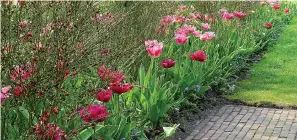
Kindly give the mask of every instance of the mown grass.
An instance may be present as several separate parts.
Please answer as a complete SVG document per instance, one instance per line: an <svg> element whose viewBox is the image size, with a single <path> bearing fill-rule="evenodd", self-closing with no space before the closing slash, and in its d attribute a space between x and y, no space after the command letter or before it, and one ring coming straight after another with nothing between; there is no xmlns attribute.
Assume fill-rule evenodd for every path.
<svg viewBox="0 0 297 140"><path fill-rule="evenodd" d="M267 53L259 63L254 65L251 72L251 77L245 80L241 81L235 94L227 97L232 100L240 100L249 104L254 104L269 103L282 106L297 106L297 18L295 17L290 25L285 28L278 41L276 45L268 49Z"/></svg>

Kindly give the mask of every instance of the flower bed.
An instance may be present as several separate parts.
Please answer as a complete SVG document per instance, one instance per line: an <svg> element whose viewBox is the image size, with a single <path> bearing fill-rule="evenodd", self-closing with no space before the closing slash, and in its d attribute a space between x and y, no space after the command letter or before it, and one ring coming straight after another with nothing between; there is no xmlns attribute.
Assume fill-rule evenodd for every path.
<svg viewBox="0 0 297 140"><path fill-rule="evenodd" d="M115 25L124 14L107 12L94 14L91 2L75 2L56 7L54 2L50 3L36 2L27 3L19 1L14 3L7 1L2 3L4 11L2 18L1 34L6 37L1 39L1 57L2 61L1 82L2 87L1 92L1 129L1 139L134 139L146 139L154 137L161 139L172 136L178 124L171 124L170 115L184 109L196 107L199 98L213 86L218 86L222 80L235 73L237 69L241 67L239 63L252 53L263 48L271 39L275 39L280 30L291 18L296 9L296 5L274 1L255 3L253 8L242 10L238 7L230 9L222 9L213 13L203 13L191 6L194 2L179 6L173 15L164 15L155 32L165 40L157 40L153 38L144 41L140 49L147 53L151 58L144 61L143 65L137 66L137 73L123 74L131 71L124 68L128 66L132 67L130 60L117 68L111 67L106 59L112 49L106 48L96 48L94 42L103 40L94 38L96 31L103 31L108 34L109 27ZM23 14L22 6L31 6L42 10L40 5L55 7L42 14L33 12L31 8ZM132 60L137 61L146 56L141 55ZM39 17L29 21L31 15ZM42 23L48 19L53 21ZM79 9L71 11L74 7ZM64 17L60 15L68 15Z"/></svg>

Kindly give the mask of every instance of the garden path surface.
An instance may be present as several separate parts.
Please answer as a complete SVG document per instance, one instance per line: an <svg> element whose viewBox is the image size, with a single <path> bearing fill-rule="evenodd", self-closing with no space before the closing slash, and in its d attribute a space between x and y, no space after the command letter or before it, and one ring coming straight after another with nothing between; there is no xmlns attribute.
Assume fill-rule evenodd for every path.
<svg viewBox="0 0 297 140"><path fill-rule="evenodd" d="M210 114L210 115L196 123L195 128L192 132L185 140L267 140L297 140L297 110L282 109L244 106L240 105L224 105L224 106ZM248 102L270 102L274 104L282 106L291 105L296 105L297 94L295 84L296 86L296 51L291 50L297 47L296 33L297 18L294 18L293 22L285 30L278 41L276 46L268 54L264 60L258 66L253 68L259 73L248 79L247 78L247 83L252 85L252 87L259 86L252 90L248 87L246 91L241 91L234 95L234 98ZM271 71L277 74L272 77L274 78L268 78L266 85L261 81L265 80L265 71ZM280 65L277 70L273 71L269 66L274 66L277 60L289 63ZM269 82L274 83L274 87L283 88L277 92ZM264 92L260 91L264 86L268 89ZM277 82L271 80L278 80L281 82ZM293 75L289 76L290 72ZM263 83L256 83L259 81ZM250 91L250 93L245 93Z"/></svg>
<svg viewBox="0 0 297 140"><path fill-rule="evenodd" d="M226 105L222 107L217 111L211 114L206 118L197 122L195 128L192 132L185 140L249 140L297 140L297 110L278 109L272 108L267 108L253 107L237 105Z"/></svg>

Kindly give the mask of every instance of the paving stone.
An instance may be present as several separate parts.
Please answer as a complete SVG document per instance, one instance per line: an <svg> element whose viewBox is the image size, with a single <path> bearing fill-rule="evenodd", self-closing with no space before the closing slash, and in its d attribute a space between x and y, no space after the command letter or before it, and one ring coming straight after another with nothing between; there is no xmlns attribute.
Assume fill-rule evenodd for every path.
<svg viewBox="0 0 297 140"><path fill-rule="evenodd" d="M242 106L236 106L233 110L233 112L239 112L242 108Z"/></svg>
<svg viewBox="0 0 297 140"><path fill-rule="evenodd" d="M255 130L257 130L259 128L260 124L258 124L254 123L250 129Z"/></svg>
<svg viewBox="0 0 297 140"><path fill-rule="evenodd" d="M254 135L256 132L256 130L249 130L247 134L245 135L244 140L251 140L254 136Z"/></svg>
<svg viewBox="0 0 297 140"><path fill-rule="evenodd" d="M221 116L216 116L212 117L213 118L209 121L213 122L217 121Z"/></svg>
<svg viewBox="0 0 297 140"><path fill-rule="evenodd" d="M290 110L267 108L261 108L244 106L234 105L225 105L205 119L197 121L197 125L193 131L189 135L186 140L246 140L276 140L280 139L293 140L297 140L297 110Z"/></svg>
<svg viewBox="0 0 297 140"><path fill-rule="evenodd" d="M214 123L215 122L208 122L208 124L202 129L201 130L194 139L199 139L203 138L203 136L209 131L207 130L211 130L210 129Z"/></svg>
<svg viewBox="0 0 297 140"><path fill-rule="evenodd" d="M204 136L202 139L210 139L212 136L216 131L214 130L209 130Z"/></svg>
<svg viewBox="0 0 297 140"><path fill-rule="evenodd" d="M296 140L297 139L296 134L297 133L293 134L288 134L288 135L287 139L290 140Z"/></svg>
<svg viewBox="0 0 297 140"><path fill-rule="evenodd" d="M228 137L231 132L225 132L217 139L220 140L227 140Z"/></svg>
<svg viewBox="0 0 297 140"><path fill-rule="evenodd" d="M230 122L237 116L238 112L232 112L229 117L228 116L225 120L225 122Z"/></svg>

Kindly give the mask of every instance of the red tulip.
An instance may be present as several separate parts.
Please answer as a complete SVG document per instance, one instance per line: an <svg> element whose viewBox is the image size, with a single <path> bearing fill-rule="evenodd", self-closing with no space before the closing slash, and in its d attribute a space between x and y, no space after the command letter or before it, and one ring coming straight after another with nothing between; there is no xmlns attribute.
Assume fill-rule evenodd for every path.
<svg viewBox="0 0 297 140"><path fill-rule="evenodd" d="M163 44L158 42L157 40L147 40L149 41L145 41L145 43L146 49L148 53L151 57L155 57L155 58L160 56L162 54Z"/></svg>
<svg viewBox="0 0 297 140"><path fill-rule="evenodd" d="M119 94L121 94L129 91L133 89L133 85L132 85L129 83L122 84L118 82L116 83L110 83L109 85L111 90L116 93Z"/></svg>
<svg viewBox="0 0 297 140"><path fill-rule="evenodd" d="M277 4L273 6L274 11L275 10L278 10L280 8L280 4Z"/></svg>
<svg viewBox="0 0 297 140"><path fill-rule="evenodd" d="M102 105L90 105L85 109L80 110L80 114L82 118L85 122L89 122L93 121L98 122L103 122L109 114L106 110L106 108Z"/></svg>
<svg viewBox="0 0 297 140"><path fill-rule="evenodd" d="M30 32L28 32L27 35L28 37L32 37L32 33Z"/></svg>
<svg viewBox="0 0 297 140"><path fill-rule="evenodd" d="M110 51L109 49L105 49L103 50L102 51L103 56L104 55L108 55Z"/></svg>
<svg viewBox="0 0 297 140"><path fill-rule="evenodd" d="M23 91L23 87L20 86L16 86L16 87L13 92L15 96L21 96L21 92Z"/></svg>
<svg viewBox="0 0 297 140"><path fill-rule="evenodd" d="M240 18L240 19L246 16L246 14L242 12L234 11L233 13L235 17Z"/></svg>
<svg viewBox="0 0 297 140"><path fill-rule="evenodd" d="M111 99L112 95L112 91L110 89L104 90L105 89L100 89L97 93L96 97L97 99L98 100L103 102L107 102Z"/></svg>
<svg viewBox="0 0 297 140"><path fill-rule="evenodd" d="M102 78L104 80L106 80L108 77L110 73L110 70L108 69L103 65L102 66L98 68L98 76Z"/></svg>
<svg viewBox="0 0 297 140"><path fill-rule="evenodd" d="M125 75L120 72L116 71L111 73L110 74L111 83L121 82L125 79L126 79Z"/></svg>
<svg viewBox="0 0 297 140"><path fill-rule="evenodd" d="M65 69L64 79L67 79L70 73L71 73L69 69L67 69L66 71Z"/></svg>
<svg viewBox="0 0 297 140"><path fill-rule="evenodd" d="M76 130L72 130L72 132L70 132L74 135L78 133L77 132Z"/></svg>
<svg viewBox="0 0 297 140"><path fill-rule="evenodd" d="M271 29L272 28L272 24L270 22L266 22L264 25L264 27L268 28L266 29Z"/></svg>
<svg viewBox="0 0 297 140"><path fill-rule="evenodd" d="M58 114L59 112L58 108L56 107L54 107L53 110L55 114Z"/></svg>
<svg viewBox="0 0 297 140"><path fill-rule="evenodd" d="M160 65L164 68L170 68L174 66L176 62L174 60L170 59L166 59L162 61L161 60Z"/></svg>
<svg viewBox="0 0 297 140"><path fill-rule="evenodd" d="M206 54L203 52L205 51L199 50L195 52L190 54L190 56L192 60L196 60L201 62L205 62L206 58L207 58Z"/></svg>
<svg viewBox="0 0 297 140"><path fill-rule="evenodd" d="M289 8L285 8L284 11L286 13L287 13L291 10Z"/></svg>

